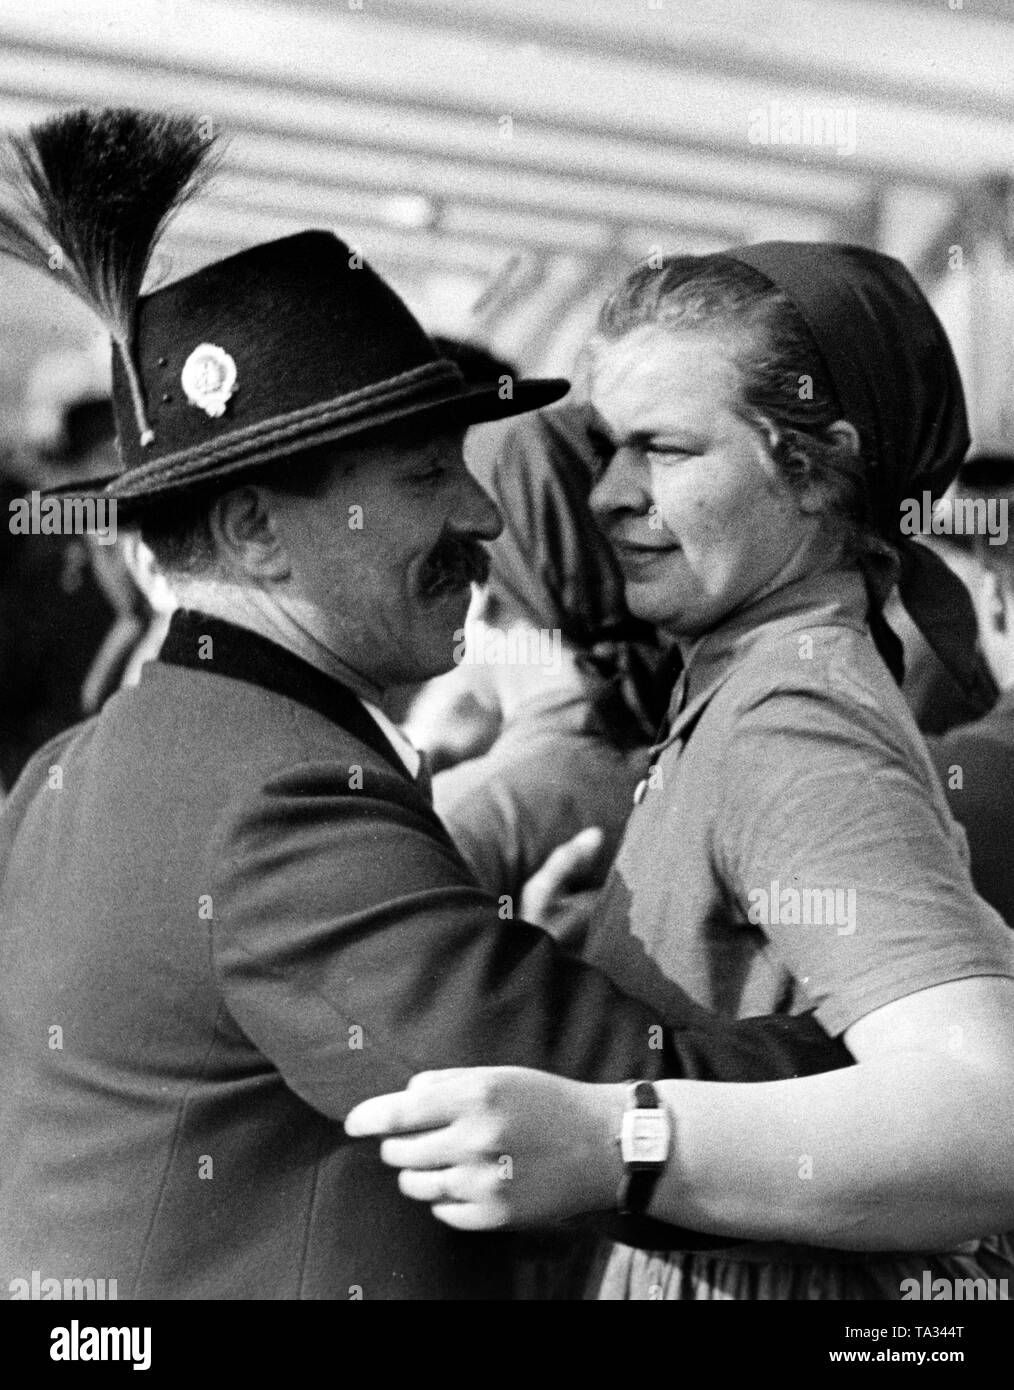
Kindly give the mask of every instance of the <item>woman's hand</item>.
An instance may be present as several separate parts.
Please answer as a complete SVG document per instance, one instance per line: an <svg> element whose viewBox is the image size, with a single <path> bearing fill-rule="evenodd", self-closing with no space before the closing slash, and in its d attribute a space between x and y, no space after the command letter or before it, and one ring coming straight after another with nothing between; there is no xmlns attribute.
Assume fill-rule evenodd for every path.
<svg viewBox="0 0 1014 1390"><path fill-rule="evenodd" d="M428 1072L415 1075L404 1092L371 1098L352 1109L344 1125L350 1137L384 1136L380 1151L383 1162L400 1169L399 1186L405 1196L430 1203L435 1217L457 1229L478 1231L550 1223L586 1211L611 1209L623 1171L617 1143L628 1087L621 1085L588 1085L529 1069L510 1067L485 1067Z"/></svg>

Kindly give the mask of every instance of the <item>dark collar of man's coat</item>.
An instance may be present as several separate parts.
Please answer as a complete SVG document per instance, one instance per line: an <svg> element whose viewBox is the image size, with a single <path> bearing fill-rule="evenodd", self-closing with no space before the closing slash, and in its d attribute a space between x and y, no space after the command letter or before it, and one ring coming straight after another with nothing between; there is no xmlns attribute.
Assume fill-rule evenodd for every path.
<svg viewBox="0 0 1014 1390"><path fill-rule="evenodd" d="M215 676L222 676L247 682L311 707L364 743L411 781L404 763L353 691L275 642L242 626L193 610L178 609L173 615L167 635L158 656L160 661Z"/></svg>

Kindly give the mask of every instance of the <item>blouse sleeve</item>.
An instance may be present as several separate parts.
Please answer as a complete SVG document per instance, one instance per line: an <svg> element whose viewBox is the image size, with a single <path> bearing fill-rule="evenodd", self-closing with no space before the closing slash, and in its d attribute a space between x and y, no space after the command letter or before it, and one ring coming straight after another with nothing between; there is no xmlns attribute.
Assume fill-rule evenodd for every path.
<svg viewBox="0 0 1014 1390"><path fill-rule="evenodd" d="M725 753L715 849L720 874L748 921L764 931L776 956L805 989L824 1028L837 1035L866 1014L905 995L957 979L980 975L1014 976L1014 943L1001 917L976 894L970 877L964 834L952 818L916 730L897 709L885 709L881 691L864 686L861 675L847 672L843 679L822 682L787 681L745 697L736 712Z"/></svg>

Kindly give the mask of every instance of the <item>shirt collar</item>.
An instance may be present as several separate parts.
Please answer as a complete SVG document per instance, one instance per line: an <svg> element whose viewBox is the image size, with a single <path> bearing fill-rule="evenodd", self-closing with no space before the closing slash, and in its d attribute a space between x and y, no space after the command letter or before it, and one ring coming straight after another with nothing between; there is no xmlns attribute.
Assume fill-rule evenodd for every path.
<svg viewBox="0 0 1014 1390"><path fill-rule="evenodd" d="M422 762L422 758L420 752L378 706L362 698L361 702L382 731L405 766L412 780L418 779Z"/></svg>
<svg viewBox="0 0 1014 1390"><path fill-rule="evenodd" d="M687 653L684 672L676 683L669 713L669 725L664 740L656 746L659 750L681 736L696 719L717 690L753 649L789 632L826 625L850 627L859 632L865 631L869 599L861 573L857 569L838 568L798 579L745 605L697 640Z"/></svg>

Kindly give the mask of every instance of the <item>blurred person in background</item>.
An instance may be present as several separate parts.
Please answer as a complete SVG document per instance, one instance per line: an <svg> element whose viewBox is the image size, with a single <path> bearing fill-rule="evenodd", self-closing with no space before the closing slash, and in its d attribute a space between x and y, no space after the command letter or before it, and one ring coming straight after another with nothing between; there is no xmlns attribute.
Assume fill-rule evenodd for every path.
<svg viewBox="0 0 1014 1390"><path fill-rule="evenodd" d="M967 833L973 879L979 892L1014 926L1014 539L1007 535L996 545L988 535L974 534L971 543L975 565L966 565L977 613L980 645L1000 693L993 709L977 720L964 722L927 742L953 813ZM1010 512L1014 504L1014 456L995 454L970 459L960 473L959 495L972 500L997 501Z"/></svg>
<svg viewBox="0 0 1014 1390"><path fill-rule="evenodd" d="M982 691L973 695L964 689L938 657L906 612L896 591L885 603L885 618L902 643L904 651L904 675L902 690L922 733L928 738L978 718L995 702L999 693L991 672L984 670ZM934 551L963 584L971 597L977 590L982 573L972 537L961 534L923 534L920 542ZM970 606L954 616L954 622L961 625L963 635L970 643L976 640L978 630L974 608Z"/></svg>
<svg viewBox="0 0 1014 1390"><path fill-rule="evenodd" d="M138 531L128 528L119 535L118 542L123 566L146 603L147 621L131 648L124 664L119 684L122 689L138 684L141 676L143 664L156 658L169 629L172 617L179 605L169 582Z"/></svg>
<svg viewBox="0 0 1014 1390"><path fill-rule="evenodd" d="M489 547L491 573L473 608L458 653L474 696L492 711L501 730L490 751L437 774L433 781L434 805L482 886L517 903L523 887L561 842L592 825L603 831L597 878L586 879L586 887L599 886L620 841L636 785L647 774L647 749L665 712L669 691L657 671L667 648L651 625L634 618L625 604L621 570L588 505L595 465L583 407L565 405L515 421L492 455L471 460L472 471L500 508L505 528ZM574 948L592 902L585 893L563 902L547 928Z"/></svg>
<svg viewBox="0 0 1014 1390"><path fill-rule="evenodd" d="M101 544L90 534L12 534L10 503L33 493L108 477L117 470L111 404L76 373L44 358L30 384L28 420L31 442L9 460L3 482L3 529L0 538L0 782L9 788L34 752L55 735L97 709L118 684L129 654L145 629L144 604L123 563L117 544Z"/></svg>

